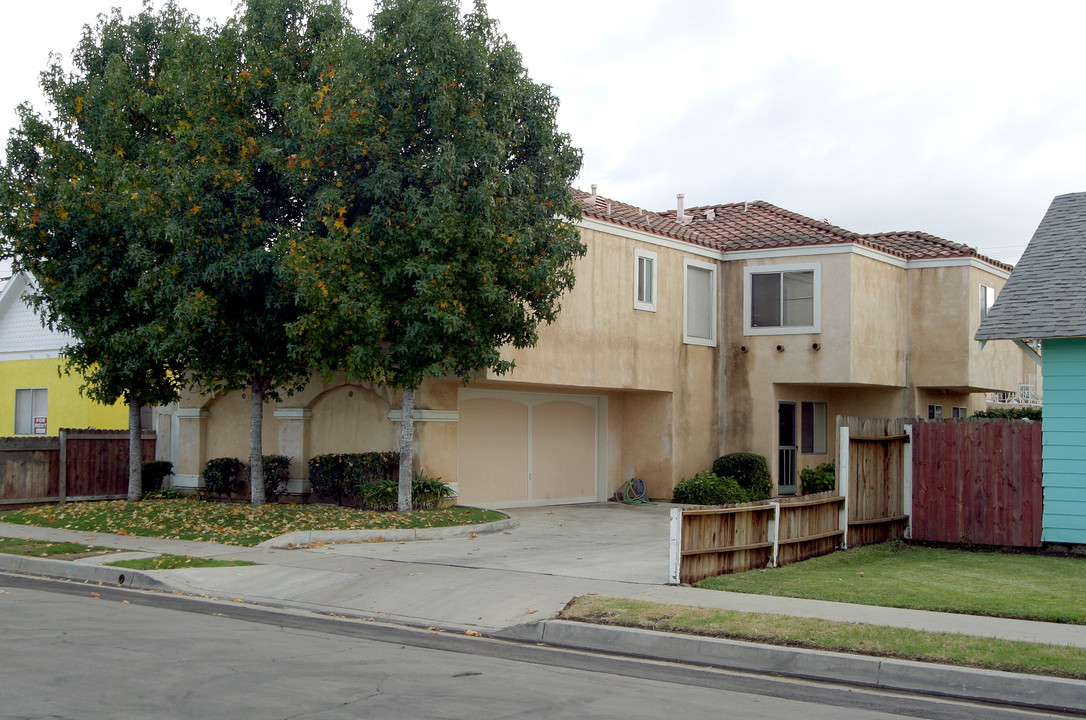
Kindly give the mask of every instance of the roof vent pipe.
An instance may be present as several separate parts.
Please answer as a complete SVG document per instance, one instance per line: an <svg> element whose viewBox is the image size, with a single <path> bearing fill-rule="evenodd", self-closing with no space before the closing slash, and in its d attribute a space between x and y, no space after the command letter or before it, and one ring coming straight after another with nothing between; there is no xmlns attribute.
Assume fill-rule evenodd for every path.
<svg viewBox="0 0 1086 720"><path fill-rule="evenodd" d="M687 220L684 211L684 201L685 197L684 193L677 193L677 202L676 221L681 224L686 224Z"/></svg>
<svg viewBox="0 0 1086 720"><path fill-rule="evenodd" d="M597 184L591 184L591 203L593 206L596 204L597 196Z"/></svg>

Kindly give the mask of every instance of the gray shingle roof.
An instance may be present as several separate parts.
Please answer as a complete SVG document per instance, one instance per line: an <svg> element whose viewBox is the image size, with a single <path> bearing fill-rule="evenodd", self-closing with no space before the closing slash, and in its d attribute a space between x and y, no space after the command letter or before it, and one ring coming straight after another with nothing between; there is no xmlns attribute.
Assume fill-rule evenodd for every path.
<svg viewBox="0 0 1086 720"><path fill-rule="evenodd" d="M976 340L1036 338L1086 337L1086 192L1058 196L1054 199L1003 289L976 333Z"/></svg>

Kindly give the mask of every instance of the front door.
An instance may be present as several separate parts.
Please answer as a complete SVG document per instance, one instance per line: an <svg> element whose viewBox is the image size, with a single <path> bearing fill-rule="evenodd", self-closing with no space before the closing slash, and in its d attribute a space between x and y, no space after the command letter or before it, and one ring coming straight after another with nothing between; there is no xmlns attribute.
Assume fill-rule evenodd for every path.
<svg viewBox="0 0 1086 720"><path fill-rule="evenodd" d="M796 403L790 402L780 402L778 408L778 486L777 490L779 495L794 495L797 489L796 466L797 457L796 430Z"/></svg>

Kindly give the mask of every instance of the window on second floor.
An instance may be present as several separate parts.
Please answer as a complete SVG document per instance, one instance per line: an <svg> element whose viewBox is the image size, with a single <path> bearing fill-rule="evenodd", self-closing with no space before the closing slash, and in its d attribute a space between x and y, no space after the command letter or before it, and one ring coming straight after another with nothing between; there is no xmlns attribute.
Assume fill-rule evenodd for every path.
<svg viewBox="0 0 1086 720"><path fill-rule="evenodd" d="M981 284L980 287L980 315L982 320L986 317L995 300L995 288Z"/></svg>
<svg viewBox="0 0 1086 720"><path fill-rule="evenodd" d="M47 435L47 420L48 390L44 388L32 388L30 389L15 389L15 420L14 435Z"/></svg>
<svg viewBox="0 0 1086 720"><path fill-rule="evenodd" d="M820 265L808 265L747 267L744 276L744 326L746 335L816 333L820 331Z"/></svg>
<svg viewBox="0 0 1086 720"><path fill-rule="evenodd" d="M634 255L634 308L655 312L657 308L657 256L655 252L635 248Z"/></svg>
<svg viewBox="0 0 1086 720"><path fill-rule="evenodd" d="M716 265L687 258L684 262L684 343L711 346L716 346Z"/></svg>

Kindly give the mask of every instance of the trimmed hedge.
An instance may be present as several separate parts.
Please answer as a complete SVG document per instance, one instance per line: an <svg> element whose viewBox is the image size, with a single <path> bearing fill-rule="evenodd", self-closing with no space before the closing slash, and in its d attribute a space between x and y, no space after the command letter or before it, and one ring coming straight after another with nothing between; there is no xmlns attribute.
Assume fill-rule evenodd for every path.
<svg viewBox="0 0 1086 720"><path fill-rule="evenodd" d="M800 476L803 495L836 490L835 464L831 461L812 468L805 468L800 472Z"/></svg>
<svg viewBox="0 0 1086 720"><path fill-rule="evenodd" d="M207 497L227 498L244 489L247 481L247 468L238 458L223 457L209 460L204 468L204 491Z"/></svg>
<svg viewBox="0 0 1086 720"><path fill-rule="evenodd" d="M162 491L162 486L166 478L173 473L172 461L144 461L141 466L141 485L143 493Z"/></svg>
<svg viewBox="0 0 1086 720"><path fill-rule="evenodd" d="M740 487L736 480L730 477L720 477L712 472L706 471L690 478L685 478L675 486L672 501L676 503L706 505L720 505L745 502L750 500L747 493Z"/></svg>
<svg viewBox="0 0 1086 720"><path fill-rule="evenodd" d="M291 457L282 455L263 455L262 459L265 490L265 501L270 502L276 502L286 491L290 477L290 467Z"/></svg>
<svg viewBox="0 0 1086 720"><path fill-rule="evenodd" d="M367 452L363 453L338 453L317 456L309 460L309 478L312 491L321 497L342 505L347 498L358 501L371 491L367 487L398 477L399 465L399 454L394 452Z"/></svg>
<svg viewBox="0 0 1086 720"><path fill-rule="evenodd" d="M734 479L747 495L746 499L751 501L762 500L772 497L774 488L765 457L752 453L740 453L727 454L718 458L713 464L711 473L719 477L730 477Z"/></svg>

